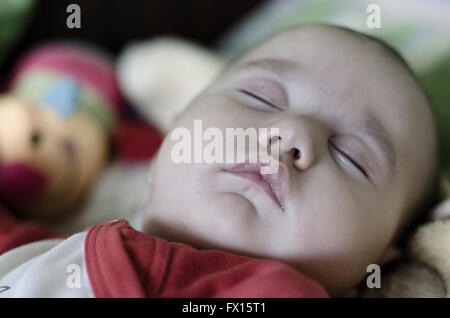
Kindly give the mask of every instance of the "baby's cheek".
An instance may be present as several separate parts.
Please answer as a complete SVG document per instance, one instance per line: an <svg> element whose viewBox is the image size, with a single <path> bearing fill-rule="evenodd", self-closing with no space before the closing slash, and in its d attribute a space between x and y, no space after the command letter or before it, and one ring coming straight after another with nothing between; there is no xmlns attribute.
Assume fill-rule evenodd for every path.
<svg viewBox="0 0 450 318"><path fill-rule="evenodd" d="M296 263L300 270L321 282L329 289L339 293L354 286L364 277L368 264L375 262L379 246L375 244L376 240L371 235L363 219L358 217L351 205L338 204L338 200L323 200L301 218L302 222L298 221L297 228L303 229L296 232L296 239L292 243L297 242L296 249L292 254L297 254ZM290 230L294 230L294 225L289 225Z"/></svg>
<svg viewBox="0 0 450 318"><path fill-rule="evenodd" d="M365 250L365 246L371 244L373 240L372 236L379 234L378 220L370 205L370 201L368 197L357 193L345 182L340 179L332 178L333 174L321 173L310 179L308 185L302 188L298 196L293 199L294 223L298 224L303 230L305 244L311 244L318 253L322 252L340 257L348 257Z"/></svg>
<svg viewBox="0 0 450 318"><path fill-rule="evenodd" d="M327 219L323 219L325 225L321 233L325 238L321 247L317 247L328 257L327 264L340 274L340 278L334 277L328 278L332 281L336 280L336 284L353 286L365 277L367 268L370 264L377 264L380 256L385 248L387 247L391 231L389 227L383 227L383 219L373 211L373 208L356 200L349 199L338 201Z"/></svg>

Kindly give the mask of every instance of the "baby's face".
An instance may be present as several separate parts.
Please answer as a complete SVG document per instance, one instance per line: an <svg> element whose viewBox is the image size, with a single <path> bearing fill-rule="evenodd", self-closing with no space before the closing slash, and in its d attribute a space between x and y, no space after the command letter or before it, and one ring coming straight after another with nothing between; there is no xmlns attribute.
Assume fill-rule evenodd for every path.
<svg viewBox="0 0 450 318"><path fill-rule="evenodd" d="M377 263L411 213L411 209L422 195L431 175L435 141L432 116L421 92L406 70L377 43L334 28L315 26L290 30L279 34L244 55L189 105L172 127L186 127L194 136L194 120L202 120L203 133L209 127L219 128L225 137L227 128L278 128L278 136L269 136L269 145L278 147L279 167L274 177L261 179L257 172L230 171L237 163L174 163L171 150L180 140L171 140L170 132L160 149L152 174L152 186L148 220L148 232L172 240L179 240L200 248L216 248L257 257L276 258L289 264L322 283L332 295L342 295L363 278L368 264ZM274 193L267 191L272 186Z"/></svg>

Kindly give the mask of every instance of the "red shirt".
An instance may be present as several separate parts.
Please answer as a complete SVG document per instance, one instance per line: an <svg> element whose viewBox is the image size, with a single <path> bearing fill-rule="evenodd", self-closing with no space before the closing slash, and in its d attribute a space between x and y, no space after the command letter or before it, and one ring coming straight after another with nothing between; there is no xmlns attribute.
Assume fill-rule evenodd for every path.
<svg viewBox="0 0 450 318"><path fill-rule="evenodd" d="M183 243L169 242L157 237L151 236L135 230L124 220L107 222L88 228L84 246L84 255L89 279L93 293L97 297L167 297L174 298L183 297L204 298L215 297L232 298L313 297L328 297L326 290L316 282L285 264L276 260L251 258L219 250L198 250ZM20 222L0 209L0 254L19 246L39 240L57 237L39 225L29 222Z"/></svg>

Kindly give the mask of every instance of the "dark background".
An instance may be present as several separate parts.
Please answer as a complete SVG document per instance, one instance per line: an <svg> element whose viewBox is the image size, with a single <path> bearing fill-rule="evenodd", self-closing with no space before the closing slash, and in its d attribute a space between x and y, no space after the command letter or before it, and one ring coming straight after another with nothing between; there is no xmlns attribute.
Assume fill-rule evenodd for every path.
<svg viewBox="0 0 450 318"><path fill-rule="evenodd" d="M159 35L174 35L195 41L205 46L213 46L216 40L254 8L265 1L262 0L121 0L39 0L36 4L34 13L31 17L21 39L15 46L7 58L3 72L7 72L19 55L33 45L53 39L79 39L89 41L116 54L130 41L142 40ZM78 4L81 9L81 29L67 29L66 20L69 15L66 11L67 6L72 3Z"/></svg>

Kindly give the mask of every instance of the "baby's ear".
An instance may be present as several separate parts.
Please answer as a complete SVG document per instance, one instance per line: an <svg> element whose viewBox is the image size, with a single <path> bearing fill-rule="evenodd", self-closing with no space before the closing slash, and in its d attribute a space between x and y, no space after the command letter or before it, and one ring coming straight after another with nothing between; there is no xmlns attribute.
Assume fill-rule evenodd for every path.
<svg viewBox="0 0 450 318"><path fill-rule="evenodd" d="M383 253L378 261L378 265L382 266L387 264L395 260L399 259L402 255L402 251L397 247L393 245L389 245L384 251Z"/></svg>

